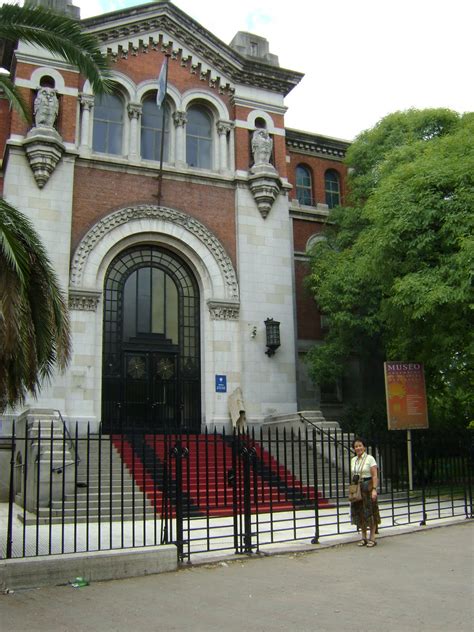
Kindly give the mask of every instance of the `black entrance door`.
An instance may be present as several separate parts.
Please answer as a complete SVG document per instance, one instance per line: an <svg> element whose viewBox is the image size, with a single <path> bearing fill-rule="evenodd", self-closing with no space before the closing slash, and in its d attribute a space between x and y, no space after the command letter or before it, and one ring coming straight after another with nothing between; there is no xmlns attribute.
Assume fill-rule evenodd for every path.
<svg viewBox="0 0 474 632"><path fill-rule="evenodd" d="M151 431L162 431L175 430L179 424L180 407L178 373L178 353L125 351L123 358L125 365L123 371L123 403L121 412L125 426L129 429Z"/></svg>
<svg viewBox="0 0 474 632"><path fill-rule="evenodd" d="M200 431L199 291L191 270L175 254L154 246L140 246L125 251L115 258L107 272L104 295L104 355L102 393L102 425L104 432L129 432L133 430L151 432Z"/></svg>

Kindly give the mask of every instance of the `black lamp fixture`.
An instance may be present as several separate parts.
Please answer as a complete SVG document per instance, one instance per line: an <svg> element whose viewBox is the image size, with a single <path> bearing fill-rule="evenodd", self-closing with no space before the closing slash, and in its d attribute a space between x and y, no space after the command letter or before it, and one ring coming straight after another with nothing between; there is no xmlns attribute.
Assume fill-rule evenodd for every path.
<svg viewBox="0 0 474 632"><path fill-rule="evenodd" d="M275 320L271 318L267 318L264 322L266 329L266 340L267 350L265 353L270 357L274 355L276 350L280 347L280 322Z"/></svg>

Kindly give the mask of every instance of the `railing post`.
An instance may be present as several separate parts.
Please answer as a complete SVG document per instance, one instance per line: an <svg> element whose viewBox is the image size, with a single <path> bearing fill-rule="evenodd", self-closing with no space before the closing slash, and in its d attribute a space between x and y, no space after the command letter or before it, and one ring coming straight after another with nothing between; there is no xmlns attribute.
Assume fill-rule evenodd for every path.
<svg viewBox="0 0 474 632"><path fill-rule="evenodd" d="M240 452L243 462L244 507L244 553L252 553L252 548L251 516L251 451L245 446L243 446Z"/></svg>
<svg viewBox="0 0 474 632"><path fill-rule="evenodd" d="M176 540L178 551L178 558L181 562L183 559L184 547L184 541L183 498L183 474L182 461L188 454L188 449L182 447L181 439L179 439L175 445L171 452L171 456L176 459L175 478L175 496L176 514Z"/></svg>
<svg viewBox="0 0 474 632"><path fill-rule="evenodd" d="M421 466L420 470L421 480L422 504L422 519L419 526L426 526L427 517L426 510L426 491L425 487L426 483L425 469L425 465L426 452L424 448L424 438L423 435L420 439L420 450L421 456L420 460Z"/></svg>
<svg viewBox="0 0 474 632"><path fill-rule="evenodd" d="M14 496L15 492L14 487L15 457L15 421L13 421L11 444L10 476L9 487L9 496L8 519L7 533L6 552L6 558L9 559L12 557L13 540L13 512Z"/></svg>
<svg viewBox="0 0 474 632"><path fill-rule="evenodd" d="M315 534L311 541L312 544L319 544L320 531L319 522L319 499L318 476L318 461L316 443L316 430L313 426L312 435L313 466L313 479L314 483L315 503Z"/></svg>

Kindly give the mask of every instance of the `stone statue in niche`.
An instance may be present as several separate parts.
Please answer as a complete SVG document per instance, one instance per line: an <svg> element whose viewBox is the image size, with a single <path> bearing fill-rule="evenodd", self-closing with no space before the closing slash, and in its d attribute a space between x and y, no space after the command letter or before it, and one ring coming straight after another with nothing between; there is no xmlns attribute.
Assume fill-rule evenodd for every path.
<svg viewBox="0 0 474 632"><path fill-rule="evenodd" d="M34 114L36 127L42 127L53 128L57 116L59 111L59 104L56 91L55 89L46 87L39 87L36 98L34 102Z"/></svg>
<svg viewBox="0 0 474 632"><path fill-rule="evenodd" d="M251 144L255 165L264 164L269 164L273 145L273 141L268 132L262 128L258 128L253 132Z"/></svg>

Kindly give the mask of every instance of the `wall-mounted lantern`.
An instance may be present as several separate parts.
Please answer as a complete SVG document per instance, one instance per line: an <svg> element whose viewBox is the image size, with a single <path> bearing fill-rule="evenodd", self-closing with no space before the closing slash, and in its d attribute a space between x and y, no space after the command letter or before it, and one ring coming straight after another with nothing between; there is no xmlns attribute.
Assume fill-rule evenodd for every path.
<svg viewBox="0 0 474 632"><path fill-rule="evenodd" d="M280 322L276 321L271 318L267 318L264 322L266 329L266 340L267 350L265 353L270 357L274 355L276 350L280 347Z"/></svg>

